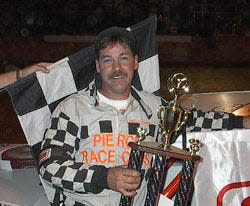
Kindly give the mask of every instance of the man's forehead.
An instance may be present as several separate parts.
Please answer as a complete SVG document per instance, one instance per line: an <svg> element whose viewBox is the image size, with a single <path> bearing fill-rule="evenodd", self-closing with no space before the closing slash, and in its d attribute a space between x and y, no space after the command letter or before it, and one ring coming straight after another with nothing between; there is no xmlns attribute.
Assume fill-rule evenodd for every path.
<svg viewBox="0 0 250 206"><path fill-rule="evenodd" d="M115 47L121 47L125 49L130 49L130 47L125 43L118 42L114 42L109 44L104 48L100 50L109 49L111 49Z"/></svg>
<svg viewBox="0 0 250 206"><path fill-rule="evenodd" d="M107 53L118 52L121 54L132 54L131 49L130 50L129 46L122 44L118 43L114 43L116 44L109 45L105 48L100 50L100 56L107 54Z"/></svg>

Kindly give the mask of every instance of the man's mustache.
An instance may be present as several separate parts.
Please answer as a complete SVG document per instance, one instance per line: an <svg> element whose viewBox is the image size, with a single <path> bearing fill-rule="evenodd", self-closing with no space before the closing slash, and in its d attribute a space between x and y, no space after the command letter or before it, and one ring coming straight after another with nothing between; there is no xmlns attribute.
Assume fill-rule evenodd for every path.
<svg viewBox="0 0 250 206"><path fill-rule="evenodd" d="M119 70L117 71L116 71L109 75L109 78L113 78L121 76L127 77L127 73L125 71Z"/></svg>

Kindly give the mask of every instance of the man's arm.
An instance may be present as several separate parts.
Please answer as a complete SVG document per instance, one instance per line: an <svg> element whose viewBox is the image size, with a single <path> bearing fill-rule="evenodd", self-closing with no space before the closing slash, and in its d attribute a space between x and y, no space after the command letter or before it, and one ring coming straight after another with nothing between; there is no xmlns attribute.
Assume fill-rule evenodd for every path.
<svg viewBox="0 0 250 206"><path fill-rule="evenodd" d="M80 138L81 130L80 132L79 123L76 119L77 115L69 111L72 107L71 103L67 99L67 101L60 104L52 115L51 124L49 128L45 133L45 136L42 145L41 152L39 156L40 173L44 179L52 183L52 184L67 190L74 191L82 193L89 193L87 192L97 193L101 192L105 188L107 188L107 175L108 169L103 166L93 165L95 166L86 165L81 162L75 162L75 155L79 148Z"/></svg>
<svg viewBox="0 0 250 206"><path fill-rule="evenodd" d="M53 63L42 62L24 68L20 70L14 71L9 72L0 74L0 89L13 83L16 81L37 71L41 71L45 73L49 73L49 69L47 69L48 66L52 64Z"/></svg>

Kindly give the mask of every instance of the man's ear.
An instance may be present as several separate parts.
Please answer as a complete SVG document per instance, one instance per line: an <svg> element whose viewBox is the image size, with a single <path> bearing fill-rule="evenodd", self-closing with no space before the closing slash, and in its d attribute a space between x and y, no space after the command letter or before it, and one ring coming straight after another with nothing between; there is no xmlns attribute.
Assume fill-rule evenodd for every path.
<svg viewBox="0 0 250 206"><path fill-rule="evenodd" d="M138 70L139 66L138 57L138 55L135 55L134 60L135 58L135 70Z"/></svg>
<svg viewBox="0 0 250 206"><path fill-rule="evenodd" d="M96 69L99 74L100 72L100 67L99 62L96 58L95 62L96 64Z"/></svg>

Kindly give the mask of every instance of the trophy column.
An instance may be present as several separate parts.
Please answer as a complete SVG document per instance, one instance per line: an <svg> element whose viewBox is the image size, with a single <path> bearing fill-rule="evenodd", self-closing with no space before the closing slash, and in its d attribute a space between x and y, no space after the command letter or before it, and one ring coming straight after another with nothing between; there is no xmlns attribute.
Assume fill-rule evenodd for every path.
<svg viewBox="0 0 250 206"><path fill-rule="evenodd" d="M131 169L135 169L140 172L141 172L141 169L143 161L144 156L144 152L139 150L133 149L131 149L131 151L128 164L128 168ZM119 206L128 206L132 205L133 198L124 196L122 194Z"/></svg>
<svg viewBox="0 0 250 206"><path fill-rule="evenodd" d="M162 191L163 191L167 174L169 168L174 162L178 162L182 163L181 179L180 180L178 189L176 193L174 206L184 206L186 205L191 194L194 170L196 165L200 160L200 157L196 155L194 151L192 156L190 152L175 147L171 145L168 149L161 149L161 143L156 144L152 142L143 142L139 144L130 142L129 145L132 149L131 154L136 151L139 151L139 156L143 159L144 153L149 153L153 154L152 164L151 171L152 171L147 184L147 193L145 202L144 206L158 206L159 196ZM120 206L133 206L133 198L121 196ZM131 155L129 160L129 165L135 165L135 162L139 162L137 158L133 159ZM136 169L140 172L142 164L142 160L141 158L139 168Z"/></svg>

